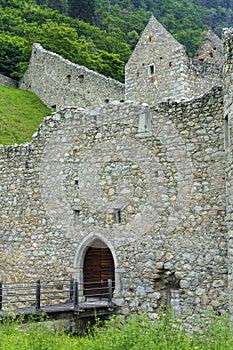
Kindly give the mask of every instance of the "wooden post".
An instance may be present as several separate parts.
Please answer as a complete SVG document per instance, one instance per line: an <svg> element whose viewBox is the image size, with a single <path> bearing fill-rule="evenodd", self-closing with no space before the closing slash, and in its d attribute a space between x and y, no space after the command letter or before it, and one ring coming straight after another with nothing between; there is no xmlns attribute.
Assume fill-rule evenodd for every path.
<svg viewBox="0 0 233 350"><path fill-rule="evenodd" d="M78 295L78 283L76 280L74 283L74 312L79 314L79 310Z"/></svg>
<svg viewBox="0 0 233 350"><path fill-rule="evenodd" d="M36 310L40 310L40 303L41 289L40 280L37 280L36 283L36 303L35 307L36 305Z"/></svg>
<svg viewBox="0 0 233 350"><path fill-rule="evenodd" d="M112 280L110 279L108 279L108 307L110 310L113 306L112 299Z"/></svg>
<svg viewBox="0 0 233 350"><path fill-rule="evenodd" d="M3 285L1 281L0 284L0 310L2 310L2 299L3 289Z"/></svg>

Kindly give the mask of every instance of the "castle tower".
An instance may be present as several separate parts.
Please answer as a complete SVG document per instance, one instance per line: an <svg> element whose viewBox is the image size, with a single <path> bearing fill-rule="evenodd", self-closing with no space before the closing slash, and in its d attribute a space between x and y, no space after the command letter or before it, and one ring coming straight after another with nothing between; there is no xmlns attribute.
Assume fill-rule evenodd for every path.
<svg viewBox="0 0 233 350"><path fill-rule="evenodd" d="M195 56L195 58L201 60L199 61L206 62L212 64L218 65L222 63L223 47L222 42L216 34L211 30L209 30L206 35L202 43Z"/></svg>
<svg viewBox="0 0 233 350"><path fill-rule="evenodd" d="M125 77L126 99L133 100L151 105L155 104L159 101L164 101L169 99L176 100L184 99L188 97L188 87L187 78L185 73L187 62L187 58L184 47L152 16L127 64L125 70Z"/></svg>
<svg viewBox="0 0 233 350"><path fill-rule="evenodd" d="M224 123L225 139L226 161L226 215L228 231L227 233L228 247L228 285L229 303L229 307L232 314L233 312L233 165L232 161L233 147L232 143L233 137L232 129L233 117L233 69L232 71L233 63L232 51L233 49L233 28L223 29L224 59Z"/></svg>
<svg viewBox="0 0 233 350"><path fill-rule="evenodd" d="M185 49L156 19L152 16L125 68L125 99L146 103L152 106L159 102L168 100L177 101L193 98L200 96L208 91L213 87L222 85L222 64L221 60L222 50L222 44L220 39L211 31L208 32L195 57L191 58L186 55Z"/></svg>

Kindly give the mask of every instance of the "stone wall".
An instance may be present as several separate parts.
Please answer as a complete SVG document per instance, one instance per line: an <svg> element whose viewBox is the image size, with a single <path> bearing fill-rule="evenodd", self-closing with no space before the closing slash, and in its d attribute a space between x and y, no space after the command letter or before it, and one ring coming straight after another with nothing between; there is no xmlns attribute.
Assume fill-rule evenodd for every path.
<svg viewBox="0 0 233 350"><path fill-rule="evenodd" d="M0 75L0 86L5 85L3 86L15 87L15 88L17 87L17 83L16 81L1 74Z"/></svg>
<svg viewBox="0 0 233 350"><path fill-rule="evenodd" d="M88 112L81 109L67 108L45 119L31 143L19 146L0 147L1 202L0 239L3 243L0 247L1 280L6 281L62 278L71 275L82 281L84 255L87 248L98 237L111 249L115 265L115 301L125 315L132 311L145 311L153 316L161 303L170 304L170 292L175 288L179 292L181 309L197 311L210 305L218 310L227 309L227 249L225 220L225 195L222 117L222 89L215 89L201 98L184 103L163 103L154 109L132 102L114 102Z"/></svg>
<svg viewBox="0 0 233 350"><path fill-rule="evenodd" d="M187 58L187 68L186 73L189 80L190 98L193 94L193 97L202 95L204 93L209 91L209 89L215 86L222 86L223 82L223 69L222 65L218 65L211 63L207 62L203 62L198 59L194 58Z"/></svg>
<svg viewBox="0 0 233 350"><path fill-rule="evenodd" d="M226 162L226 179L227 209L227 213L226 218L228 230L227 234L228 244L228 278L229 296L229 300L231 312L233 312L233 232L232 228L233 218L233 166L232 161L233 147L232 143L233 137L233 109L232 105L233 85L232 64L233 62L232 58L233 44L233 28L223 30L224 48L224 124L225 140Z"/></svg>
<svg viewBox="0 0 233 350"><path fill-rule="evenodd" d="M19 87L33 92L50 108L56 110L66 107L78 107L90 109L101 104L107 103L111 100L124 100L124 85L119 82L92 71L85 67L74 64L58 55L45 50L38 44L34 44L33 47L30 63L24 76L19 83Z"/></svg>

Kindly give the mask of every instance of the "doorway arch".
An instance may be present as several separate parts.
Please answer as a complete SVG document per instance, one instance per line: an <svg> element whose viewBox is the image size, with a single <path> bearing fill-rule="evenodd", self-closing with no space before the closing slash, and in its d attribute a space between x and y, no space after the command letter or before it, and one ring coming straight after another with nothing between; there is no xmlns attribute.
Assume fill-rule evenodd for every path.
<svg viewBox="0 0 233 350"><path fill-rule="evenodd" d="M115 281L114 286L114 298L119 296L120 290L121 290L120 285L121 285L120 280L120 275L122 271L118 266L118 260L113 246L110 241L105 238L102 234L98 233L92 233L86 237L80 243L75 255L74 261L73 278L78 282L80 287L80 291L79 296L82 297L84 296L84 275L86 276L86 270L84 274L84 264L85 259L91 251L88 248L97 246L98 249L98 243L102 243L100 245L108 249L108 252L110 252L113 260L114 271L113 276L114 276L113 280Z"/></svg>
<svg viewBox="0 0 233 350"><path fill-rule="evenodd" d="M83 268L83 279L84 285L83 294L86 296L95 295L100 297L107 293L107 287L109 279L114 281L115 277L115 269L113 257L111 251L105 243L99 239L95 239L87 249L84 257Z"/></svg>

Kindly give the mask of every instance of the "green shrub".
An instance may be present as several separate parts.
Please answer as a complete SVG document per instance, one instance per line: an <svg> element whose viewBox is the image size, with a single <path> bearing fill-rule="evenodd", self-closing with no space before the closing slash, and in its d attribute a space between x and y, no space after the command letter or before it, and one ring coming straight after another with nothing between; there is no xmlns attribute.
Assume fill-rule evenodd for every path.
<svg viewBox="0 0 233 350"><path fill-rule="evenodd" d="M101 328L99 321L86 335L80 336L75 336L66 332L64 328L59 327L59 330L52 322L42 322L38 323L31 321L24 325L22 316L17 320L13 317L9 317L3 320L0 324L0 350L66 350L107 350L111 349L118 350L155 350L159 349L164 350L203 350L231 350L233 347L233 338L231 328L231 323L229 315L225 314L220 317L214 313L208 313L201 318L197 317L188 323L175 318L171 313L160 313L157 320L151 321L144 315L132 314L123 324L120 317L114 317L103 326Z"/></svg>

